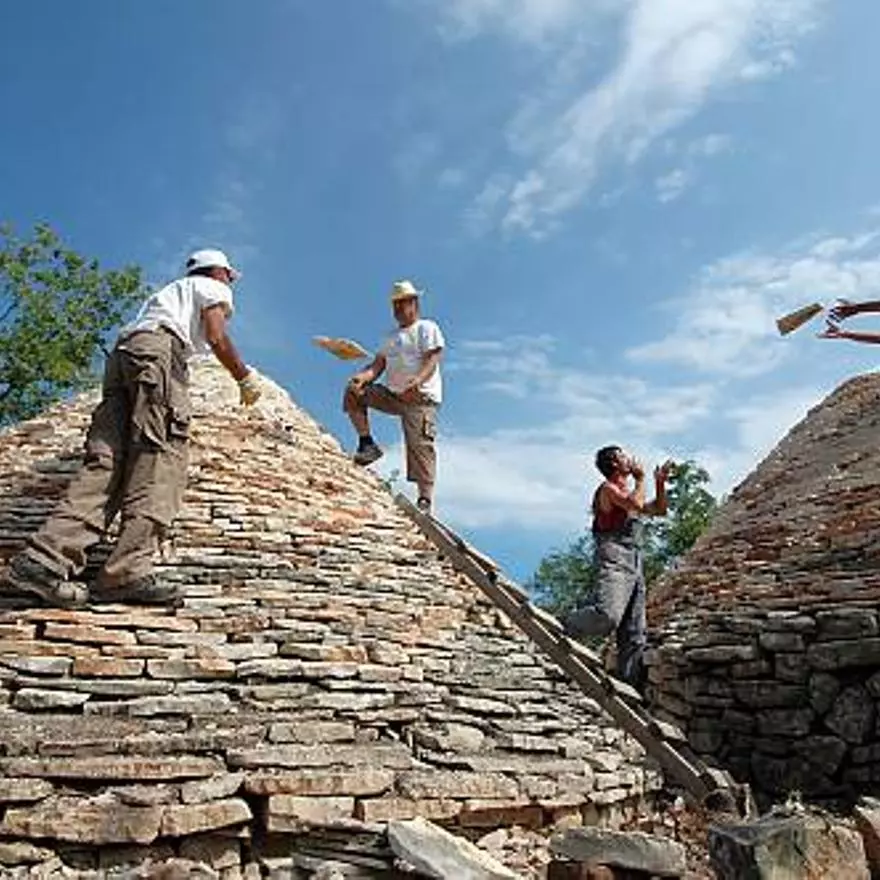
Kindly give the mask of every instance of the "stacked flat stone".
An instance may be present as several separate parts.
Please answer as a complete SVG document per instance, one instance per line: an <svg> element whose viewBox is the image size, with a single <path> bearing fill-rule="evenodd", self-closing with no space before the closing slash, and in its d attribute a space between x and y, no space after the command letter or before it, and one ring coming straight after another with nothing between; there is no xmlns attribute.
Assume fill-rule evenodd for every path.
<svg viewBox="0 0 880 880"><path fill-rule="evenodd" d="M331 829L373 833L391 819L421 816L450 825L490 828L516 824L539 827L565 815L595 819L597 812L635 803L662 783L636 746L591 702L578 693L474 587L451 569L399 511L381 481L352 466L338 445L273 384L255 411L238 407L236 387L220 368L207 361L194 369L195 412L189 485L183 510L162 550L159 570L179 584L186 598L178 610L100 604L81 610L38 608L26 601L4 599L0 608L0 872L35 862L106 871L120 864L174 857L202 862L224 878L254 876L280 856L289 860L292 844ZM48 514L79 464L83 433L96 397L87 394L0 435L0 551L7 559Z"/></svg>
<svg viewBox="0 0 880 880"><path fill-rule="evenodd" d="M678 568L651 590L649 614L655 648L649 655L652 699L658 714L681 725L697 752L714 756L765 793L778 795L795 789L816 798L855 798L859 792L875 791L880 778L880 643L877 613L880 599L880 375L872 374L848 381L797 425L723 506L712 526Z"/></svg>

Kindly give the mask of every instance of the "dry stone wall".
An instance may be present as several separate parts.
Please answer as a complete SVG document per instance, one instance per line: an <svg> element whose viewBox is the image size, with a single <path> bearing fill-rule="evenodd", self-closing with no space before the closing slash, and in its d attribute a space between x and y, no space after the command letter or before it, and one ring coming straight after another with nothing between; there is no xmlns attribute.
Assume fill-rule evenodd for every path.
<svg viewBox="0 0 880 880"><path fill-rule="evenodd" d="M680 723L698 752L716 757L761 791L778 794L795 789L816 798L853 798L859 792L872 793L880 780L880 728L877 723L880 692L880 462L880 375L874 374L849 380L804 419L733 493L682 565L653 588L648 605L654 648L649 656L654 709Z"/></svg>
<svg viewBox="0 0 880 880"><path fill-rule="evenodd" d="M667 627L663 643L651 655L652 702L658 715L681 725L696 751L717 758L741 779L750 779L761 793L777 799L796 790L809 798L854 801L859 792L873 791L880 782L880 634L876 607L813 607L800 611L715 614L679 621L680 634Z"/></svg>
<svg viewBox="0 0 880 880"><path fill-rule="evenodd" d="M108 875L122 865L172 857L197 861L229 880L289 865L291 846L314 832L368 833L392 819L417 816L460 826L544 825L563 817L587 818L631 804L659 787L661 777L597 706L571 687L482 595L448 566L400 513L379 481L354 468L334 441L273 385L256 412L237 407L235 385L208 362L194 370L194 421L190 481L183 510L163 549L159 568L185 592L183 606L176 611L101 604L79 611L38 608L20 599L0 599L0 874L61 865ZM48 514L79 463L80 447L94 398L87 395L0 435L0 553L7 559Z"/></svg>

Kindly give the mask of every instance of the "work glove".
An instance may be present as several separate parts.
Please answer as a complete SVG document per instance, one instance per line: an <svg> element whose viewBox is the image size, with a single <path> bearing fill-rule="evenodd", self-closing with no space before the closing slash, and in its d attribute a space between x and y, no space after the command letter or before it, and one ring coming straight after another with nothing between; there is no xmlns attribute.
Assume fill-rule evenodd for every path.
<svg viewBox="0 0 880 880"><path fill-rule="evenodd" d="M249 370L247 374L241 379L238 382L240 394L240 403L245 406L251 406L261 397L262 393L261 385L258 376L255 371Z"/></svg>

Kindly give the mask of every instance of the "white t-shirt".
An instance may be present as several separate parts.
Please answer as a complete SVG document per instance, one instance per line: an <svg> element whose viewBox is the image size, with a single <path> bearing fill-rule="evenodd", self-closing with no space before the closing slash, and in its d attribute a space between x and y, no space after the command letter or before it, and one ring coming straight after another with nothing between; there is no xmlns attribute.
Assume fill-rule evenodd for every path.
<svg viewBox="0 0 880 880"><path fill-rule="evenodd" d="M387 383L391 391L400 392L409 380L416 375L421 367L424 354L443 348L445 343L441 330L433 320L419 319L407 328L397 328L385 341L379 351L386 357ZM440 404L442 400L442 380L439 364L428 380L421 385L420 391L435 403Z"/></svg>
<svg viewBox="0 0 880 880"><path fill-rule="evenodd" d="M120 341L138 331L153 330L163 326L172 332L184 343L187 355L210 353L210 348L204 334L202 311L206 308L220 304L226 305L227 318L233 313L232 289L226 284L210 277L194 275L185 277L174 281L152 294L143 304L136 318L121 329L119 336Z"/></svg>

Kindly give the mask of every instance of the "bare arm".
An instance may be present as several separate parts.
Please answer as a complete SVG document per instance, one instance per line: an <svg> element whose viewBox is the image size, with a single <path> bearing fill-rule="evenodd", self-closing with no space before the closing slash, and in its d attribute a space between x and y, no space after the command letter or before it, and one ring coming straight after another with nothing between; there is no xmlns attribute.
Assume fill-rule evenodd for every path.
<svg viewBox="0 0 880 880"><path fill-rule="evenodd" d="M229 372L237 382L244 379L249 372L227 332L226 306L219 304L202 310L202 318L204 325L205 337L214 354L220 362Z"/></svg>
<svg viewBox="0 0 880 880"><path fill-rule="evenodd" d="M438 368L442 355L442 349L436 349L423 355L419 371L409 380L408 385L414 388L418 388L428 380Z"/></svg>
<svg viewBox="0 0 880 880"><path fill-rule="evenodd" d="M830 325L826 330L819 334L819 338L836 339L843 339L862 343L875 344L880 344L880 333L853 331L848 331Z"/></svg>
<svg viewBox="0 0 880 880"><path fill-rule="evenodd" d="M375 381L379 378L384 371L387 363L385 355L380 352L375 357L371 364L361 371L357 373L351 378L350 383L355 386L360 387Z"/></svg>
<svg viewBox="0 0 880 880"><path fill-rule="evenodd" d="M636 515L641 514L645 511L645 497L644 474L633 474L635 481L635 485L632 491L628 492L612 483L607 483L602 487L602 492L608 502L613 506L624 509L627 513Z"/></svg>
<svg viewBox="0 0 880 880"><path fill-rule="evenodd" d="M668 510L668 501L666 487L667 473L666 466L656 468L654 472L655 492L655 499L644 506L644 513L653 516L665 516Z"/></svg>
<svg viewBox="0 0 880 880"><path fill-rule="evenodd" d="M632 473L636 483L633 490L627 493L610 482L604 488L609 501L614 505L622 508L631 514L653 516L664 516L668 510L668 500L666 488L666 483L668 476L668 465L654 469L655 499L649 502L645 501L645 476L640 467Z"/></svg>
<svg viewBox="0 0 880 880"><path fill-rule="evenodd" d="M880 313L880 300L873 300L856 303L848 302L843 302L833 307L830 311L831 318L835 320L841 320L858 314L869 313Z"/></svg>

